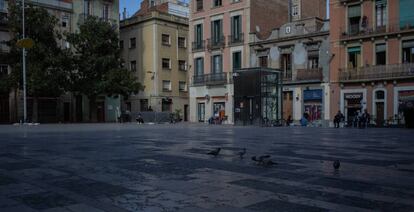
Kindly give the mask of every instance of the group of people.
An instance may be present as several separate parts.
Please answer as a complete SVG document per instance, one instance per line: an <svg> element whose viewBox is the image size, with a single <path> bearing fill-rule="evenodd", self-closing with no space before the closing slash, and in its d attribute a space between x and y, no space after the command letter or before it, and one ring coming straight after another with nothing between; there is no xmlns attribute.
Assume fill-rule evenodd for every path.
<svg viewBox="0 0 414 212"><path fill-rule="evenodd" d="M356 112L352 121L349 125L353 127L363 128L367 128L369 124L371 121L371 117L367 110L365 108L364 112L362 112L359 110ZM341 111L338 111L334 118L334 124L335 128L339 128L340 127L340 123L345 121L345 117L342 113Z"/></svg>

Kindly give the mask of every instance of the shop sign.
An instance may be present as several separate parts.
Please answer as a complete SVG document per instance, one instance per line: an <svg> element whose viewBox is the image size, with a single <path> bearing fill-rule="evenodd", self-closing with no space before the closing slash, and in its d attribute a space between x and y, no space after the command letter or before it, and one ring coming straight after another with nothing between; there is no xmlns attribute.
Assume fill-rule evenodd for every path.
<svg viewBox="0 0 414 212"><path fill-rule="evenodd" d="M311 100L322 100L322 96L323 94L322 89L316 89L314 90L305 90L304 93L304 101Z"/></svg>
<svg viewBox="0 0 414 212"><path fill-rule="evenodd" d="M349 93L345 94L345 99L362 99L363 95L362 93Z"/></svg>

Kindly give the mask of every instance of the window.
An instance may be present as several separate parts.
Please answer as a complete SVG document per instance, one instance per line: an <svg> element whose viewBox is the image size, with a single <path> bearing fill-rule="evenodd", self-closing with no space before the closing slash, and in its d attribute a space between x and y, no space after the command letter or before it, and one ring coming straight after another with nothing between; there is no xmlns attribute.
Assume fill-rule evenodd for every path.
<svg viewBox="0 0 414 212"><path fill-rule="evenodd" d="M124 41L122 40L120 40L119 45L120 49L123 49L124 47Z"/></svg>
<svg viewBox="0 0 414 212"><path fill-rule="evenodd" d="M204 58L200 57L201 58L196 58L194 62L195 66L195 74L196 76L200 76L204 74Z"/></svg>
<svg viewBox="0 0 414 212"><path fill-rule="evenodd" d="M376 91L375 93L377 101L378 100L384 100L385 98L385 92L383 91Z"/></svg>
<svg viewBox="0 0 414 212"><path fill-rule="evenodd" d="M260 56L259 59L259 66L262 67L268 67L268 57L266 56Z"/></svg>
<svg viewBox="0 0 414 212"><path fill-rule="evenodd" d="M179 84L179 90L180 92L184 92L187 91L186 84L186 82L182 81L180 81Z"/></svg>
<svg viewBox="0 0 414 212"><path fill-rule="evenodd" d="M162 34L162 44L164 45L168 45L169 47L170 43L170 36L167 34Z"/></svg>
<svg viewBox="0 0 414 212"><path fill-rule="evenodd" d="M351 34L358 34L360 30L361 14L361 5L356 5L352 6L349 6L348 9L348 22L349 24L348 29L348 33Z"/></svg>
<svg viewBox="0 0 414 212"><path fill-rule="evenodd" d="M62 27L65 28L68 26L69 18L68 16L63 16L62 19Z"/></svg>
<svg viewBox="0 0 414 212"><path fill-rule="evenodd" d="M414 18L413 14L414 2L413 0L399 0L399 17L400 27L406 29L413 28L414 26Z"/></svg>
<svg viewBox="0 0 414 212"><path fill-rule="evenodd" d="M414 63L414 40L410 40L408 41L404 41L402 45L403 49L403 61L401 62L406 63Z"/></svg>
<svg viewBox="0 0 414 212"><path fill-rule="evenodd" d="M362 63L361 62L361 51L360 47L351 47L349 48L348 49L348 68L354 68L361 67Z"/></svg>
<svg viewBox="0 0 414 212"><path fill-rule="evenodd" d="M154 7L155 5L155 0L151 0L150 5L150 7Z"/></svg>
<svg viewBox="0 0 414 212"><path fill-rule="evenodd" d="M180 60L178 61L179 63L179 70L182 71L187 71L187 65L185 60Z"/></svg>
<svg viewBox="0 0 414 212"><path fill-rule="evenodd" d="M134 37L135 38L130 38L130 44L129 48L131 49L136 48L136 38Z"/></svg>
<svg viewBox="0 0 414 212"><path fill-rule="evenodd" d="M377 49L375 49L376 55L376 65L385 65L386 63L386 45L384 44L376 44L375 48Z"/></svg>
<svg viewBox="0 0 414 212"><path fill-rule="evenodd" d="M162 102L162 111L165 112L171 112L172 106L171 108L172 103L171 99L163 99Z"/></svg>
<svg viewBox="0 0 414 212"><path fill-rule="evenodd" d="M148 99L141 99L140 102L140 111L148 111L149 106L148 103Z"/></svg>
<svg viewBox="0 0 414 212"><path fill-rule="evenodd" d="M293 5L292 8L292 16L296 17L297 16L299 15L299 6L297 5Z"/></svg>
<svg viewBox="0 0 414 212"><path fill-rule="evenodd" d="M237 52L233 52L233 57L232 55L233 63L233 70L241 69L242 68L241 65L241 60L242 60L241 56L241 52L239 51Z"/></svg>
<svg viewBox="0 0 414 212"><path fill-rule="evenodd" d="M130 71L135 72L136 70L136 61L131 61L130 64Z"/></svg>
<svg viewBox="0 0 414 212"><path fill-rule="evenodd" d="M196 3L196 10L199 11L203 10L203 0L197 0Z"/></svg>
<svg viewBox="0 0 414 212"><path fill-rule="evenodd" d="M222 0L213 0L213 7L217 7L222 6Z"/></svg>
<svg viewBox="0 0 414 212"><path fill-rule="evenodd" d="M309 51L308 54L308 69L315 69L319 68L319 51Z"/></svg>
<svg viewBox="0 0 414 212"><path fill-rule="evenodd" d="M171 69L171 66L170 59L166 58L162 58L162 68L165 69Z"/></svg>
<svg viewBox="0 0 414 212"><path fill-rule="evenodd" d="M84 14L87 15L92 15L92 11L91 2L89 0L85 0L84 3Z"/></svg>
<svg viewBox="0 0 414 212"><path fill-rule="evenodd" d="M288 79L292 77L292 65L291 54L282 54L281 59L281 69L283 70L283 74L285 78L289 78Z"/></svg>
<svg viewBox="0 0 414 212"><path fill-rule="evenodd" d="M3 76L8 74L8 66L4 64L0 64L0 76Z"/></svg>
<svg viewBox="0 0 414 212"><path fill-rule="evenodd" d="M201 24L197 24L199 25L195 25L195 47L198 49L202 48L203 38L203 25Z"/></svg>
<svg viewBox="0 0 414 212"><path fill-rule="evenodd" d="M236 42L241 41L243 35L242 34L242 25L241 16L239 15L237 16L233 16L231 22L231 32L232 38L231 42Z"/></svg>
<svg viewBox="0 0 414 212"><path fill-rule="evenodd" d="M376 27L379 28L385 27L387 23L387 6L386 1L382 0L377 0L376 3L375 7L376 9Z"/></svg>
<svg viewBox="0 0 414 212"><path fill-rule="evenodd" d="M205 103L198 103L197 111L198 117L199 122L205 122Z"/></svg>
<svg viewBox="0 0 414 212"><path fill-rule="evenodd" d="M163 91L171 91L171 81L167 80L164 80L162 81Z"/></svg>
<svg viewBox="0 0 414 212"><path fill-rule="evenodd" d="M223 21L221 20L216 20L212 22L212 29L211 34L212 32L212 38L213 44L217 44L221 43L222 40L223 42L223 29L222 31Z"/></svg>
<svg viewBox="0 0 414 212"><path fill-rule="evenodd" d="M108 21L109 19L109 5L107 4L103 4L102 16L103 20Z"/></svg>
<svg viewBox="0 0 414 212"><path fill-rule="evenodd" d="M223 72L222 67L222 55L214 55L212 58L212 68L213 66L212 72L213 74L217 73L221 73Z"/></svg>
<svg viewBox="0 0 414 212"><path fill-rule="evenodd" d="M186 38L184 37L178 37L178 47L181 48L186 48Z"/></svg>

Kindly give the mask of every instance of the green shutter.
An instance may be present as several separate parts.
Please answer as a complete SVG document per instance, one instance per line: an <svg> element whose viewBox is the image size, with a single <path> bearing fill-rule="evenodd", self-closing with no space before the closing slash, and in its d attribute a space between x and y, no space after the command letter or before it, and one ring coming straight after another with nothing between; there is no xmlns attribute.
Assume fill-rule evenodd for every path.
<svg viewBox="0 0 414 212"><path fill-rule="evenodd" d="M361 15L361 7L360 5L356 5L354 6L349 6L348 9L348 18L356 17L360 17Z"/></svg>
<svg viewBox="0 0 414 212"><path fill-rule="evenodd" d="M414 0L400 0L400 27L403 28L407 26L412 27L414 26L414 17L413 13L414 9Z"/></svg>
<svg viewBox="0 0 414 212"><path fill-rule="evenodd" d="M360 52L361 50L361 48L359 47L352 47L348 48L348 53L356 52Z"/></svg>

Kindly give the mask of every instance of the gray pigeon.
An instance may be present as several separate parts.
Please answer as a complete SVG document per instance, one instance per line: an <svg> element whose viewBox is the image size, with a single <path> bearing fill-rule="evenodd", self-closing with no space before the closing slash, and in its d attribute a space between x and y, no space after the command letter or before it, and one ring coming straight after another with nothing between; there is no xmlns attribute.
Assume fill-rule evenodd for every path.
<svg viewBox="0 0 414 212"><path fill-rule="evenodd" d="M240 156L240 159L244 159L243 158L246 153L246 148L243 148L243 151L239 152L238 151L238 155Z"/></svg>
<svg viewBox="0 0 414 212"><path fill-rule="evenodd" d="M339 160L335 160L333 164L334 169L337 170L340 168L340 161Z"/></svg>
<svg viewBox="0 0 414 212"><path fill-rule="evenodd" d="M209 155L218 156L221 150L221 148L217 148L216 150L213 150L207 153Z"/></svg>

